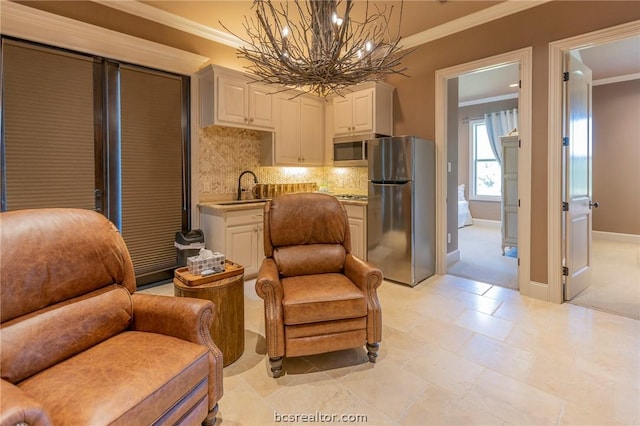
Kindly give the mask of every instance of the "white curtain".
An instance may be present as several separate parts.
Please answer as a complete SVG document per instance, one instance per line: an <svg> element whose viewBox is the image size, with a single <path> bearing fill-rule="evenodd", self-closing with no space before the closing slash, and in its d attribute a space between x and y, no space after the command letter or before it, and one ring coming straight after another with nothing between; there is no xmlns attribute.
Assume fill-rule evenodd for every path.
<svg viewBox="0 0 640 426"><path fill-rule="evenodd" d="M510 110L500 111L484 115L487 132L492 150L499 164L502 164L500 140L500 137L506 135L514 130L516 130L518 126L518 112L517 108Z"/></svg>

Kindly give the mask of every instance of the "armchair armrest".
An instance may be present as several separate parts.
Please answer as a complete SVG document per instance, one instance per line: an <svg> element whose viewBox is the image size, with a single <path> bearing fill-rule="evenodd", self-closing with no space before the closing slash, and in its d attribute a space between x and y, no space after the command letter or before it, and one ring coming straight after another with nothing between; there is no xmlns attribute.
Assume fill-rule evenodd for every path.
<svg viewBox="0 0 640 426"><path fill-rule="evenodd" d="M152 332L172 336L206 346L211 340L209 328L213 321L215 307L212 302L203 299L170 297L138 293L134 293L132 297L133 301L133 318L132 329L138 331Z"/></svg>
<svg viewBox="0 0 640 426"><path fill-rule="evenodd" d="M345 262L344 271L345 275L364 292L376 294L376 290L381 284L383 279L382 272L367 262L348 253Z"/></svg>
<svg viewBox="0 0 640 426"><path fill-rule="evenodd" d="M0 415L0 425L14 425L25 424L36 426L53 425L47 413L41 405L18 387L5 380L0 380Z"/></svg>
<svg viewBox="0 0 640 426"><path fill-rule="evenodd" d="M208 349L210 369L209 378L209 409L211 410L222 396L223 392L223 377L222 373L223 355L219 348L213 342L210 332L210 327L214 319L214 303L208 300L192 298L183 298L137 293L133 293L133 315L132 330L157 333L171 336L202 345Z"/></svg>
<svg viewBox="0 0 640 426"><path fill-rule="evenodd" d="M285 353L284 322L282 306L283 290L277 266L272 258L265 258L262 263L258 274L255 286L256 292L264 301L265 309L265 332L268 345L267 351L270 358L283 357Z"/></svg>
<svg viewBox="0 0 640 426"><path fill-rule="evenodd" d="M377 268L361 259L348 253L345 262L344 273L355 285L359 287L366 297L368 314L367 317L367 339L368 343L380 342L382 329L381 308L377 294L377 288L381 285L383 278L382 272Z"/></svg>

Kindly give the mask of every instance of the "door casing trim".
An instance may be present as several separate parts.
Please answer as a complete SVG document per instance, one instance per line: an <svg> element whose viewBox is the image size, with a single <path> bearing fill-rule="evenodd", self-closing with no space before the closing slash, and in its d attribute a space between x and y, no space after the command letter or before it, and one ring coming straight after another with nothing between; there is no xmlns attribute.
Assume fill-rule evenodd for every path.
<svg viewBox="0 0 640 426"><path fill-rule="evenodd" d="M518 229L519 241L518 246L520 262L518 274L518 283L521 294L540 298L539 293L530 283L530 245L531 199L531 120L532 98L532 46L517 50L485 58L436 71L435 80L435 132L436 154L436 274L447 274L447 220L446 216L447 200L447 81L468 72L509 63L520 63L521 89L519 95L519 134L521 142L518 165L519 169L518 189L521 206L518 212Z"/></svg>
<svg viewBox="0 0 640 426"><path fill-rule="evenodd" d="M547 300L556 303L564 303L562 276L562 173L563 169L561 148L563 113L562 109L563 91L562 79L563 65L563 55L572 50L610 42L640 34L640 20L596 31L549 43L548 108L548 158L547 219L548 293Z"/></svg>

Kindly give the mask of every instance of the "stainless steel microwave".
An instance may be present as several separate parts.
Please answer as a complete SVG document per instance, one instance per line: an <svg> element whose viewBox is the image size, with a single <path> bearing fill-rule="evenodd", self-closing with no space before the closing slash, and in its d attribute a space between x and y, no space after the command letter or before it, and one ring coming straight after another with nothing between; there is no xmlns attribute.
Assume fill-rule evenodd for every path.
<svg viewBox="0 0 640 426"><path fill-rule="evenodd" d="M333 141L333 165L339 167L367 167L368 163L367 140L373 139L381 136L380 135L374 134L366 134L364 135L348 136L336 138Z"/></svg>

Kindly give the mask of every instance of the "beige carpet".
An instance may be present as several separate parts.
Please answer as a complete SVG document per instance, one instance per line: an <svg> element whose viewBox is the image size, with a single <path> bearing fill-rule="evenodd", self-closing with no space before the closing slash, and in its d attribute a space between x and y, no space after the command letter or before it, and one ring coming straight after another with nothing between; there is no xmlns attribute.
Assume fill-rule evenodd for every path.
<svg viewBox="0 0 640 426"><path fill-rule="evenodd" d="M619 242L598 238L597 234L594 234L592 249L592 282L590 286L571 300L572 304L626 316L635 319L640 319L640 245L632 242Z"/></svg>
<svg viewBox="0 0 640 426"><path fill-rule="evenodd" d="M507 251L507 256L502 256L501 241L501 232L498 224L486 224L476 222L472 225L458 229L460 260L448 267L448 274L467 278L507 288L518 289L517 276L517 256L513 257L515 250Z"/></svg>

